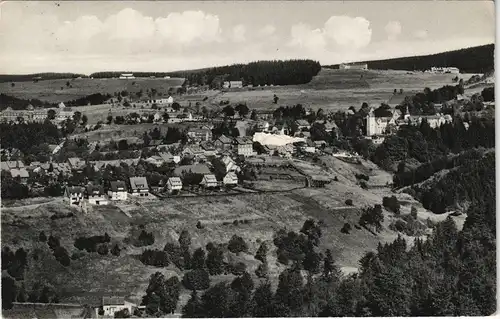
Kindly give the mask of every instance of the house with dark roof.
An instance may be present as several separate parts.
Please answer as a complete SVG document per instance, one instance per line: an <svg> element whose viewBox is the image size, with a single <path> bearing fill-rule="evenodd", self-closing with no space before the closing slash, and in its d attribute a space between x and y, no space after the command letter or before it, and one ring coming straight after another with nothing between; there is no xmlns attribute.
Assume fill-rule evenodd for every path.
<svg viewBox="0 0 500 319"><path fill-rule="evenodd" d="M68 186L65 188L64 199L68 201L70 206L81 206L83 201L84 195L84 188L79 186Z"/></svg>
<svg viewBox="0 0 500 319"><path fill-rule="evenodd" d="M298 130L302 130L305 129L309 130L311 126L309 122L308 121L303 119L300 119L295 122L296 126L297 124Z"/></svg>
<svg viewBox="0 0 500 319"><path fill-rule="evenodd" d="M148 197L149 195L149 188L146 177L141 176L143 177L130 177L130 187L131 195L133 196Z"/></svg>
<svg viewBox="0 0 500 319"><path fill-rule="evenodd" d="M233 139L228 137L224 135L222 135L214 142L214 146L218 149L223 150L231 150L232 148L233 143Z"/></svg>
<svg viewBox="0 0 500 319"><path fill-rule="evenodd" d="M246 137L238 137L234 139L237 146L237 154L240 155L246 156L250 156L254 155L253 147L253 143L251 139Z"/></svg>
<svg viewBox="0 0 500 319"><path fill-rule="evenodd" d="M118 201L122 201L127 199L128 195L126 184L124 181L111 181L110 183L110 187L108 191L108 195L111 200Z"/></svg>

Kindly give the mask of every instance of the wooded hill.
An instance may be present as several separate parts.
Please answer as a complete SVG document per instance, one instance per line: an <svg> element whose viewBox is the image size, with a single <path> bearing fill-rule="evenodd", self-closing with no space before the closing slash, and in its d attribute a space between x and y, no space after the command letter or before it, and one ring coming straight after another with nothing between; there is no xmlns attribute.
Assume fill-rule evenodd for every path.
<svg viewBox="0 0 500 319"><path fill-rule="evenodd" d="M262 85L282 85L301 84L308 83L321 69L319 62L310 60L290 60L284 61L278 60L276 61L259 61L246 64L238 64L216 67L193 70L161 73L155 72L133 72L134 76L139 77L147 77L151 76L162 77L166 75L178 78L185 78L190 85L209 85L212 87L221 87L224 81L243 81L243 84ZM123 73L132 73L130 72L98 72L89 75L94 78L113 77L117 77Z"/></svg>
<svg viewBox="0 0 500 319"><path fill-rule="evenodd" d="M391 59L368 61L362 61L368 64L369 69L387 70L391 69L396 70L406 70L410 71L417 70L422 71L430 69L432 67L455 67L459 68L461 73L484 73L494 69L494 44L485 45L429 55L395 58ZM338 69L339 65L323 66L326 68Z"/></svg>

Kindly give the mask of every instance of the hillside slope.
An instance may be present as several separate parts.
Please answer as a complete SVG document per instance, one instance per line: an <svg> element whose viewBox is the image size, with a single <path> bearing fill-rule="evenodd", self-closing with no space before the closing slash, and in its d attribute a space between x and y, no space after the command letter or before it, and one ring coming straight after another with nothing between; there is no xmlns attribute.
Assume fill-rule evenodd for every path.
<svg viewBox="0 0 500 319"><path fill-rule="evenodd" d="M451 66L459 68L462 73L484 73L494 69L494 44L489 44L481 46L452 51L429 55L396 58L391 59L368 61L362 61L368 64L368 69L390 70L388 69L399 70L409 70L407 71L419 70L423 71L429 69L434 66L437 67ZM332 65L323 67L338 68L338 65Z"/></svg>

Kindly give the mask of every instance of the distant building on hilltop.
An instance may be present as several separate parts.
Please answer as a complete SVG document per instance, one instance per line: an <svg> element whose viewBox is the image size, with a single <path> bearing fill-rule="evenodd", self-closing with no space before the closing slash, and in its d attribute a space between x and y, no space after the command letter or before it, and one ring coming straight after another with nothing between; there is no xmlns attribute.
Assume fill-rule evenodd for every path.
<svg viewBox="0 0 500 319"><path fill-rule="evenodd" d="M367 70L368 68L368 67L367 63L343 63L339 65L339 69L344 70L348 69L359 70Z"/></svg>

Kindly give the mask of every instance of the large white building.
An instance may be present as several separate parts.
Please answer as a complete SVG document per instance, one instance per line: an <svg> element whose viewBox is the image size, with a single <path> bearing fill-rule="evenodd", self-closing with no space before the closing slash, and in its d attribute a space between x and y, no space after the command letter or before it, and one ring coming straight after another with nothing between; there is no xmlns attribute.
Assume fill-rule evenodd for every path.
<svg viewBox="0 0 500 319"><path fill-rule="evenodd" d="M403 116L399 110L394 110L392 117L376 117L372 108L366 118L366 136L372 137L373 136L384 135L395 131L402 125L420 125L425 118L431 128L436 128L446 123L451 123L453 118L449 115L438 114L434 115L421 115L413 116L408 113Z"/></svg>
<svg viewBox="0 0 500 319"><path fill-rule="evenodd" d="M363 70L367 70L368 68L368 67L367 63L343 63L339 65L339 69L343 70L348 69Z"/></svg>

